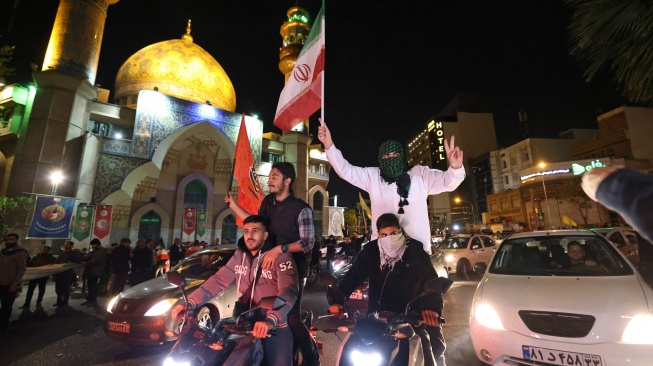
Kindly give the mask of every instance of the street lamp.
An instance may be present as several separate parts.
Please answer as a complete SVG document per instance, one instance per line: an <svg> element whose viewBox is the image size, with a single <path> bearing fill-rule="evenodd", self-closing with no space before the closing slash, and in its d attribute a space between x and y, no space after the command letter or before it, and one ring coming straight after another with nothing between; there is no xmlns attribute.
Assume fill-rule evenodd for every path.
<svg viewBox="0 0 653 366"><path fill-rule="evenodd" d="M473 224L476 225L476 218L473 204L472 203L468 201L462 200L458 197L457 197L453 200L457 203L462 203L460 202L469 203L470 205L473 217Z"/></svg>
<svg viewBox="0 0 653 366"><path fill-rule="evenodd" d="M52 182L52 189L51 193L52 195L56 195L56 191L59 183L64 179L63 175L61 171L55 171L51 173L50 178Z"/></svg>
<svg viewBox="0 0 653 366"><path fill-rule="evenodd" d="M548 200L546 188L544 178L543 180L544 174L544 169L547 165L543 162L542 161L539 165L539 166L541 170L541 176L544 193L545 199L547 202L547 214L549 218L549 223L552 223L552 217L550 211L550 204ZM546 231L546 226L545 229Z"/></svg>

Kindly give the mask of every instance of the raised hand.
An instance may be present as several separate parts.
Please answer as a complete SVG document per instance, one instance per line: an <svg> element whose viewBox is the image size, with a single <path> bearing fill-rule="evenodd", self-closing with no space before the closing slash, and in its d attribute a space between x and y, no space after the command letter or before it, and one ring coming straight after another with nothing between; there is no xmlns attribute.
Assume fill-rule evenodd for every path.
<svg viewBox="0 0 653 366"><path fill-rule="evenodd" d="M463 163L463 151L458 147L454 145L455 138L452 134L450 144L445 138L444 142L444 146L450 166L455 169L462 167Z"/></svg>
<svg viewBox="0 0 653 366"><path fill-rule="evenodd" d="M333 144L333 143L330 132L325 122L323 122L320 117L319 120L321 125L318 128L318 138L323 144L325 148L325 149L329 149Z"/></svg>

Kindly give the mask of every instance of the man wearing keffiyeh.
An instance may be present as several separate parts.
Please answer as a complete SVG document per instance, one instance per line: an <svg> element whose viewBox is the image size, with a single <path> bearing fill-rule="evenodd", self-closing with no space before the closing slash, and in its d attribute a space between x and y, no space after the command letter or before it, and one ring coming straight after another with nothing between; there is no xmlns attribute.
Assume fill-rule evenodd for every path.
<svg viewBox="0 0 653 366"><path fill-rule="evenodd" d="M378 240L374 240L365 245L339 285L339 292L347 298L365 280L369 280L369 291L368 314L377 311L391 311L395 313L403 313L408 302L423 292L425 283L438 277L427 254L422 249L422 243L405 236L399 224L398 217L391 212L379 216L376 222L378 230ZM422 340L425 365L445 365L444 353L445 343L438 317L442 313L443 303L441 295L435 293L426 296L411 306L411 310L421 313L424 323L414 329ZM333 313L339 313L344 299L334 299L335 304L329 310Z"/></svg>
<svg viewBox="0 0 653 366"><path fill-rule="evenodd" d="M450 166L446 172L424 166L412 166L408 165L402 145L398 142L392 140L384 142L380 147L378 154L379 167L370 167L364 168L351 165L344 158L339 150L335 147L328 127L321 121L322 125L318 127L318 138L324 145L327 157L333 168L340 177L351 184L368 192L370 196L372 216L372 223L383 213L392 212L398 214L401 226L409 236L423 243L424 249L427 253L431 253L430 239L431 235L428 215L427 200L428 196L444 192L450 192L456 189L465 178L465 171L463 165L463 152L455 145L453 135L450 141L444 140L444 146ZM377 235L374 231L371 240L376 239Z"/></svg>

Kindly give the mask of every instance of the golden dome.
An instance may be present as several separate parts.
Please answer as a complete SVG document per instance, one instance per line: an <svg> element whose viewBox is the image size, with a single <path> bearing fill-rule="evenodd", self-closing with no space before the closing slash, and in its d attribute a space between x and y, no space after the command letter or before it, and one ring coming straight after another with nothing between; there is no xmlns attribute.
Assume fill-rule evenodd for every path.
<svg viewBox="0 0 653 366"><path fill-rule="evenodd" d="M199 46L193 43L193 39L190 35L190 20L186 32L181 39L164 41L150 45L140 50L130 57L121 67L118 72L115 83L115 100L121 105L136 106L138 93L141 89L156 90L162 93L183 99L203 104L209 102L214 107L233 112L236 106L235 90L228 76L219 63L207 52Z"/></svg>

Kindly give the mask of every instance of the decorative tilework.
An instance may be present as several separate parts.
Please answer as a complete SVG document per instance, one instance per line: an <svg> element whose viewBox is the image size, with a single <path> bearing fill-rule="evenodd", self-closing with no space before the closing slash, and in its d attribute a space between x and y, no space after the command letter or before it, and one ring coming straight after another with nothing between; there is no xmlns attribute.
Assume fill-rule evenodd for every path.
<svg viewBox="0 0 653 366"><path fill-rule="evenodd" d="M100 154L98 161L98 166L96 174L93 195L93 203L100 203L110 194L120 189L123 182L129 173L139 166L148 162L150 160L106 154Z"/></svg>
<svg viewBox="0 0 653 366"><path fill-rule="evenodd" d="M102 140L102 153L113 154L118 155L129 156L130 152L131 142L127 140L109 138L105 137Z"/></svg>
<svg viewBox="0 0 653 366"><path fill-rule="evenodd" d="M154 177L146 177L140 181L134 191L134 196L138 196L142 199L142 195L149 193L154 193L156 189L158 182L158 178Z"/></svg>

